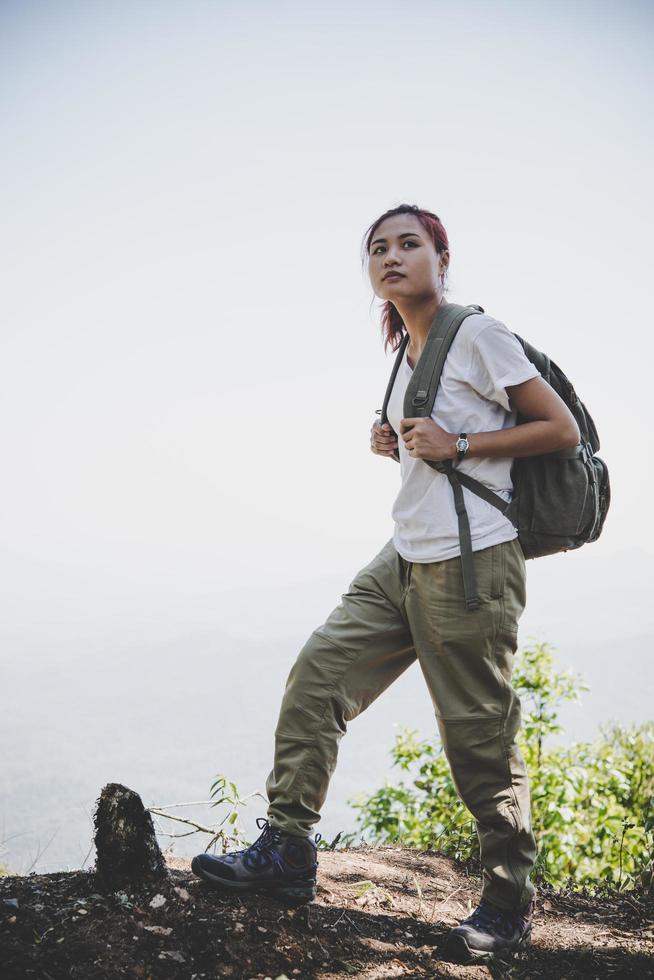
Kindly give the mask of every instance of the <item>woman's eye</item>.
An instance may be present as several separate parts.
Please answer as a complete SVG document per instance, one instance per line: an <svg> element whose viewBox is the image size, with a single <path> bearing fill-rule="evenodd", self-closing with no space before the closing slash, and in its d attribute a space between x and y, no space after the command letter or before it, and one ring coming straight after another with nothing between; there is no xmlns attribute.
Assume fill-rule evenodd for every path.
<svg viewBox="0 0 654 980"><path fill-rule="evenodd" d="M411 245L417 248L417 243L411 240L407 240L401 244L406 245ZM376 255L381 249L382 251L384 247L380 245L373 249L371 254Z"/></svg>

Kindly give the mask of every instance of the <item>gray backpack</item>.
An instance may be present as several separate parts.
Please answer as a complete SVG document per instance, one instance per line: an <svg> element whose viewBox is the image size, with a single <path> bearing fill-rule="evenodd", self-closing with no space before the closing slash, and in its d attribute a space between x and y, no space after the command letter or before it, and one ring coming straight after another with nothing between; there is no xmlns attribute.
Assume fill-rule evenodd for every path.
<svg viewBox="0 0 654 980"><path fill-rule="evenodd" d="M463 486L501 511L516 527L520 544L527 559L575 549L599 538L610 503L610 485L607 465L596 453L600 446L595 424L566 376L548 356L538 351L516 334L528 358L571 410L579 426L582 439L577 447L534 456L515 458L512 465L513 498L508 502L485 485L459 470L453 461L422 460L445 475L453 490L457 515L466 605L471 612L479 608L470 529L463 492ZM406 391L403 406L404 417L430 417L446 357L460 324L469 315L484 311L481 306L446 303L439 308ZM387 406L398 370L410 338L406 332L398 350L380 413L380 424L388 423ZM517 424L528 421L518 413ZM466 429L465 419L461 419L460 432ZM399 453L396 449L392 456L399 462Z"/></svg>

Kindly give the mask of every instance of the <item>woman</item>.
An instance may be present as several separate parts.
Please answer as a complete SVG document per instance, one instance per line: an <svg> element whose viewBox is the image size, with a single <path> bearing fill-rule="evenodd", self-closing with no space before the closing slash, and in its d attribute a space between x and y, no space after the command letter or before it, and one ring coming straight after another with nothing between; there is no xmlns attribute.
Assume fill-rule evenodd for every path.
<svg viewBox="0 0 654 980"><path fill-rule="evenodd" d="M520 726L520 702L510 683L519 619L525 604L525 561L514 526L495 508L475 495L465 492L480 605L474 610L466 609L456 511L448 478L423 460L456 460L457 466L510 499L512 459L577 445L580 433L573 416L525 355L519 342L502 323L483 313L470 314L461 324L448 353L431 418L403 418L403 396L436 314L443 304L450 256L447 235L437 215L412 205L401 205L382 214L365 233L365 252L372 289L384 302L382 328L386 343L397 349L406 331L410 337L387 407L389 423L371 426L371 451L384 457L399 453L402 483L393 507L394 534L381 550L355 577L337 607L307 640L288 676L275 733L275 761L266 783L269 805L264 831L250 848L224 855L197 855L192 869L210 883L236 889L267 888L289 901L308 901L315 897L318 835L312 839L348 722L361 713L417 659L430 694L444 748L458 792L477 822L483 873L482 897L476 911L449 934L450 952L481 960L514 950L529 939L536 892L529 878L535 860L527 772L515 740ZM457 441L463 429L467 435L468 448ZM516 426L517 410L530 421Z"/></svg>

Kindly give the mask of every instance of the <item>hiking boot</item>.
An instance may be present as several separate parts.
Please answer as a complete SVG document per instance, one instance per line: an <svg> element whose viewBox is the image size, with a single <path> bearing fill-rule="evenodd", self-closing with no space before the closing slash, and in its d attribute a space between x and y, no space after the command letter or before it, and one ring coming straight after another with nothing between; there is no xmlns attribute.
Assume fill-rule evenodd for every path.
<svg viewBox="0 0 654 980"><path fill-rule="evenodd" d="M191 866L193 872L210 884L219 888L238 891L259 890L272 893L287 905L301 905L312 901L316 895L317 845L322 835L316 833L315 838L294 836L274 827L263 817L256 820L258 828L265 826L259 838L248 848L221 855L199 854L193 858Z"/></svg>
<svg viewBox="0 0 654 980"><path fill-rule="evenodd" d="M514 953L528 944L530 940L535 901L535 895L522 910L503 910L483 899L470 916L449 932L446 942L445 953L458 962L489 962L497 959L510 958Z"/></svg>

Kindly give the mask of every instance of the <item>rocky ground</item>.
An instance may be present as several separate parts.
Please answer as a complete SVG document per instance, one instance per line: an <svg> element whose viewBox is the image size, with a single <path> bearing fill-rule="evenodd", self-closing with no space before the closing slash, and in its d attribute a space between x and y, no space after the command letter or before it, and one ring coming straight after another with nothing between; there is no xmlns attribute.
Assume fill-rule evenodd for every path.
<svg viewBox="0 0 654 980"><path fill-rule="evenodd" d="M443 959L446 932L476 904L480 881L437 854L398 847L363 847L319 851L319 890L315 903L290 911L264 895L231 896L216 891L192 875L189 861L168 857L169 880L154 890L99 893L92 870L0 878L0 977L4 980L115 980L125 978L197 980L221 977L344 980L348 978L482 978L487 976L554 980L560 978L654 977L654 906L628 893L600 900L569 893L540 891L531 947L508 965L464 966Z"/></svg>

